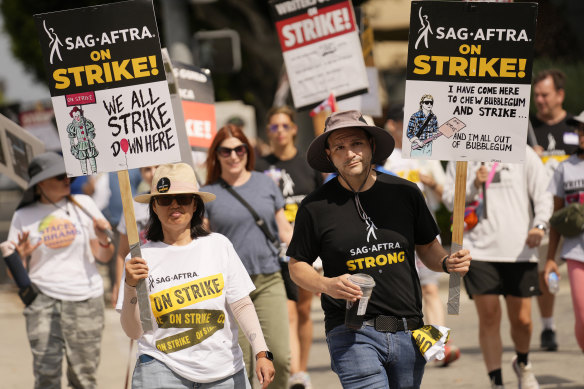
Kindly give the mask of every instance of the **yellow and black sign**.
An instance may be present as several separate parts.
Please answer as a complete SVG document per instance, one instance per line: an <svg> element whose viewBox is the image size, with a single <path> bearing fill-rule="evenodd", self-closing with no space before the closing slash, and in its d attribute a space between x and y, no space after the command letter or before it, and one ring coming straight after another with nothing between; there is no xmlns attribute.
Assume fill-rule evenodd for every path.
<svg viewBox="0 0 584 389"><path fill-rule="evenodd" d="M147 1L126 1L116 3L34 15L46 69L49 76L49 88L53 97L114 88L132 86L166 80L161 54L159 37L152 3Z"/></svg>
<svg viewBox="0 0 584 389"><path fill-rule="evenodd" d="M412 1L407 73L407 80L489 83L514 84L530 84L531 79L537 10L537 3L481 3Z"/></svg>
<svg viewBox="0 0 584 389"><path fill-rule="evenodd" d="M433 345L441 339L442 335L439 329L434 326L430 325L426 325L412 332L412 336L415 338L416 343L422 354L426 353ZM448 341L449 333L444 342L445 343Z"/></svg>

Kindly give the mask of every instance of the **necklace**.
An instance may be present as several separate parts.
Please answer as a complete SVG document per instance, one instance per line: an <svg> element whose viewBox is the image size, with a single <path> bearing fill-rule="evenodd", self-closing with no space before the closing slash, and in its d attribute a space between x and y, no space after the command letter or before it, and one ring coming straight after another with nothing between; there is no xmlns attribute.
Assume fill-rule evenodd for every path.
<svg viewBox="0 0 584 389"><path fill-rule="evenodd" d="M362 221L364 221L366 225L367 236L366 238L368 243L371 236L377 240L375 232L377 228L371 219L366 213L360 202L359 193L366 183L368 178L371 171L371 163L364 181L360 186L356 192L346 178L341 175L340 171L338 171L338 175L342 178L352 191L354 195L354 199L358 214Z"/></svg>
<svg viewBox="0 0 584 389"><path fill-rule="evenodd" d="M70 214L68 208L68 199L69 198L65 197L65 207L60 206L58 205L50 199L48 197L42 190L42 189L39 188L41 195L44 198L56 208L61 210L65 212L68 215L66 216L70 216Z"/></svg>

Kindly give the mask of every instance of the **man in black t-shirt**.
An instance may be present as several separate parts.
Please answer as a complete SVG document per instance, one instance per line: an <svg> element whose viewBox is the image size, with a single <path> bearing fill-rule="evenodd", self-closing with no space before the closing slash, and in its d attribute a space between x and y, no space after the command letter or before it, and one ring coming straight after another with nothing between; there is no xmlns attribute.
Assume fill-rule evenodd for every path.
<svg viewBox="0 0 584 389"><path fill-rule="evenodd" d="M535 116L531 120L537 144L532 146L550 172L550 176L560 163L576 151L578 143L575 125L571 124L573 120L573 115L567 112L563 107L565 95L565 86L566 78L564 73L557 69L549 69L539 72L533 79L533 97L537 111ZM542 324L542 331L540 336L541 348L547 351L556 351L558 347L555 330L553 312L555 297L548 289L544 277L544 269L547 258L548 241L547 236L539 249L539 261L538 266L541 295L537 298Z"/></svg>
<svg viewBox="0 0 584 389"><path fill-rule="evenodd" d="M401 178L376 172L371 168L371 164L379 164L389 156L394 147L394 141L390 134L380 128L368 125L358 111L346 111L332 114L326 121L324 133L311 142L307 155L308 163L316 170L323 172L337 172L338 176L326 183L304 199L297 213L293 237L287 253L290 257L290 270L293 280L303 288L322 294L321 300L325 315L325 327L333 369L338 375L344 388L420 387L425 361L409 332L423 326L421 290L415 266L414 250L427 267L435 271L457 272L464 276L470 265L470 256L467 250L461 250L449 257L436 238L439 231L419 189L415 184ZM344 325L346 301L356 302L362 295L360 288L348 280L349 274L364 273L372 277L376 284L366 309L364 326L353 331ZM310 266L319 255L322 260L324 276L320 275Z"/></svg>

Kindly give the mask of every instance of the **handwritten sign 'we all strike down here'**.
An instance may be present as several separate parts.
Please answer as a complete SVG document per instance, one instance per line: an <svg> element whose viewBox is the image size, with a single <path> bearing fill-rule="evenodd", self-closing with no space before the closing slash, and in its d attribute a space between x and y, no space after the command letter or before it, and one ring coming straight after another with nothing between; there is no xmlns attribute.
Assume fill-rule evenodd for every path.
<svg viewBox="0 0 584 389"><path fill-rule="evenodd" d="M113 4L35 15L35 19L48 75L54 110L68 176L75 176L128 169L180 161L180 156L175 121L161 55L160 45L152 2L128 1Z"/></svg>

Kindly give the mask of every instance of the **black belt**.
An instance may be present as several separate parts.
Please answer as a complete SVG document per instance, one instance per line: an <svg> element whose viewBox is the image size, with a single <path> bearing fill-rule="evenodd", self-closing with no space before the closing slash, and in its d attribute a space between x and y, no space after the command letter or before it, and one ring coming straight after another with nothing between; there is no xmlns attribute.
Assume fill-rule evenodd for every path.
<svg viewBox="0 0 584 389"><path fill-rule="evenodd" d="M418 317L402 318L391 316L380 315L372 319L365 321L364 324L370 326L374 327L377 331L384 332L389 332L394 333L399 331L412 330L418 329L424 325L422 318ZM406 323L407 329L405 326Z"/></svg>

